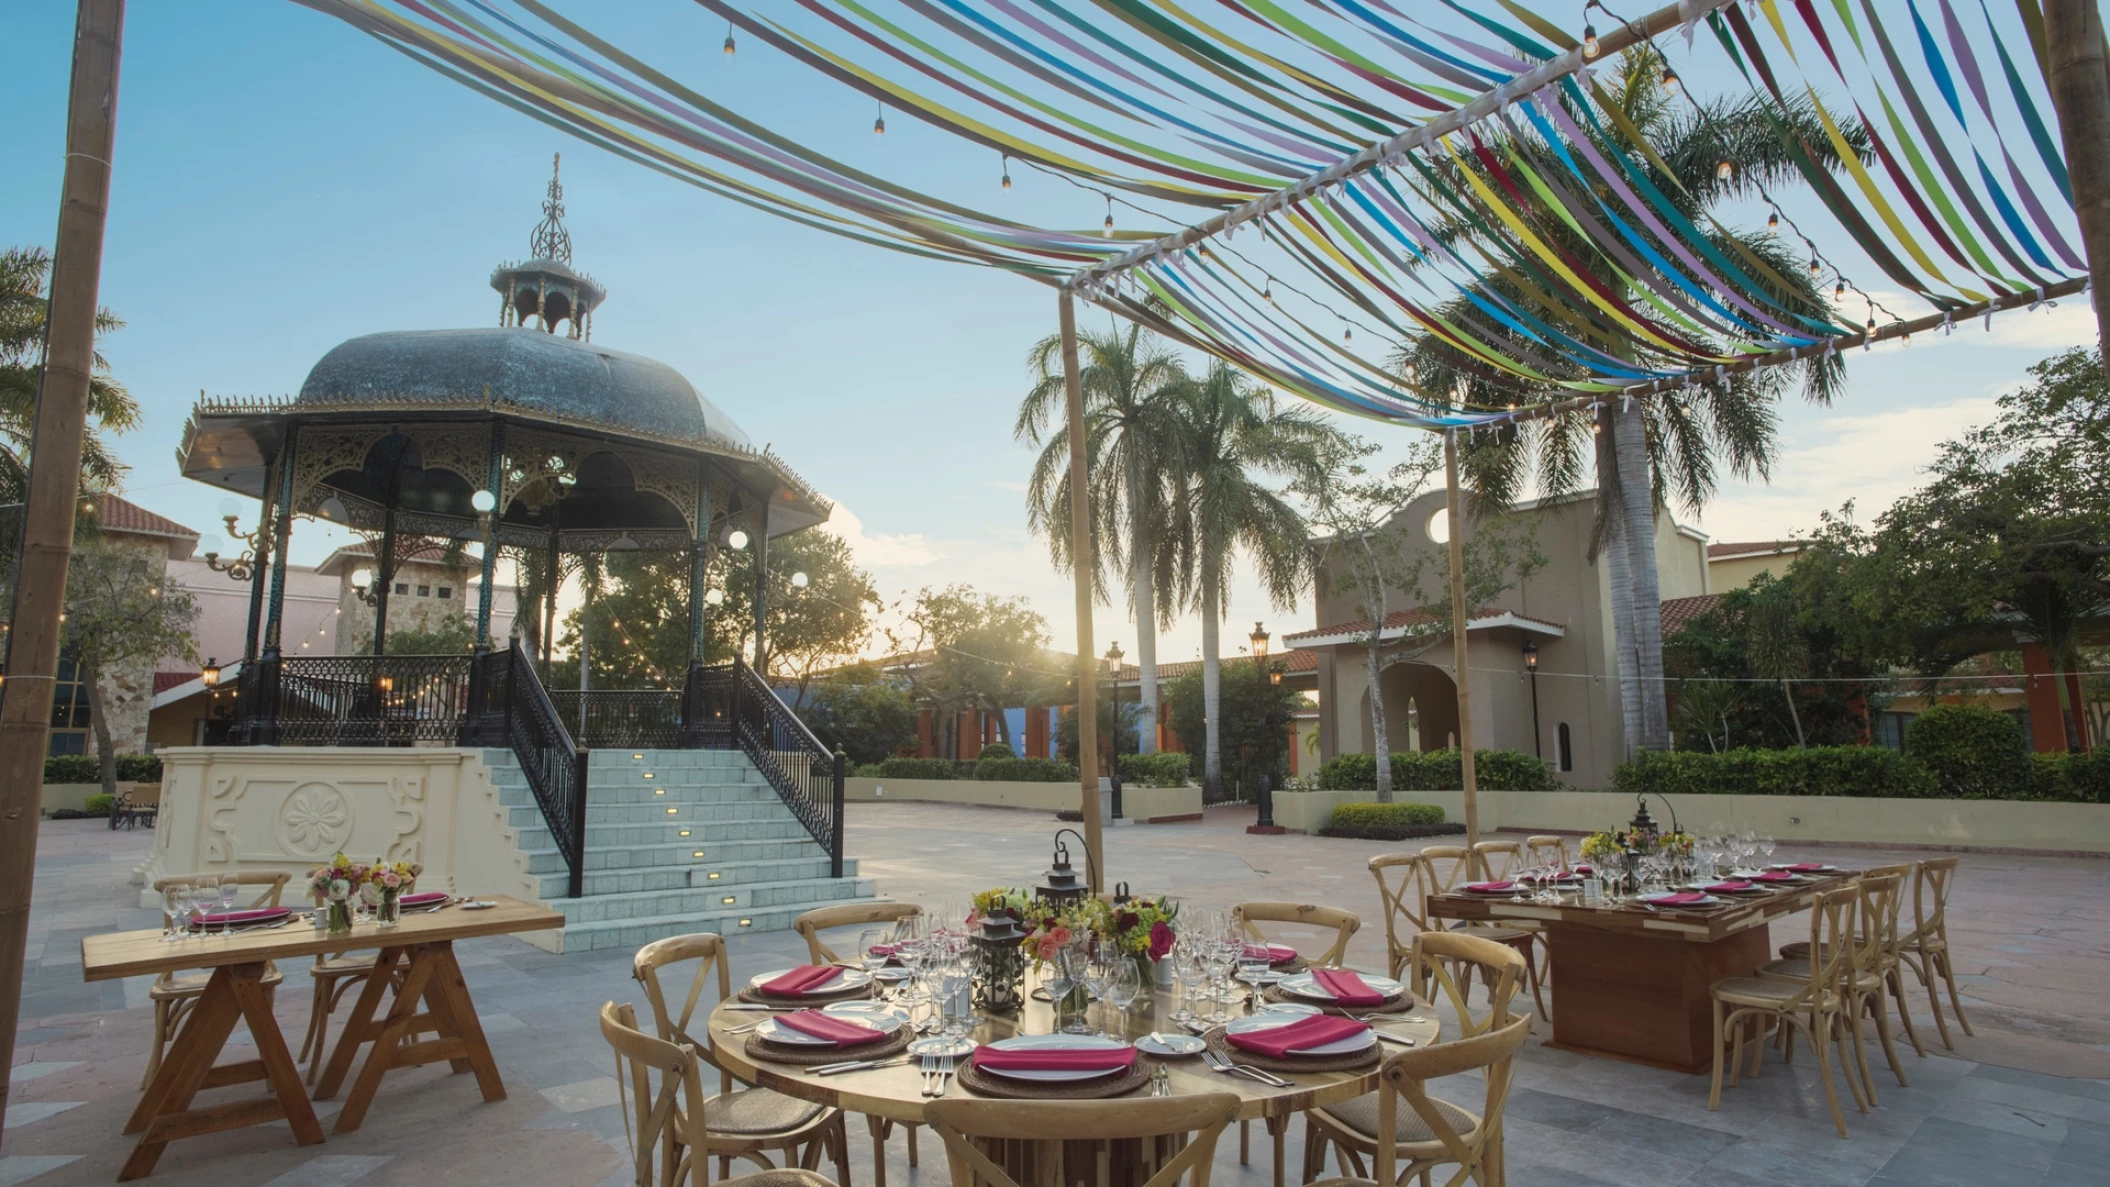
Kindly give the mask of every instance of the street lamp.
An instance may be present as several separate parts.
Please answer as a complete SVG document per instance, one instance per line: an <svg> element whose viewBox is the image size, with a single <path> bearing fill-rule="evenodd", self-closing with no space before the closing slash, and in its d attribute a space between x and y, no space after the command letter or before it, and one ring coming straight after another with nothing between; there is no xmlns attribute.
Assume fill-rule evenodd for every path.
<svg viewBox="0 0 2110 1187"><path fill-rule="evenodd" d="M1539 650L1534 641L1527 637L1523 643L1522 652L1526 669L1530 678L1533 715L1535 756L1543 760L1543 752L1536 678L1539 662Z"/></svg>
<svg viewBox="0 0 2110 1187"><path fill-rule="evenodd" d="M1271 785L1267 766L1272 757L1272 747L1263 742L1261 750L1262 768L1258 776L1258 820L1248 831L1272 835L1281 831L1274 823ZM1266 671L1266 659L1269 652L1270 636L1261 622L1257 621L1249 637L1256 673L1256 684L1264 693L1267 686L1279 683L1279 679L1270 678ZM1267 716L1264 696L1261 705L1263 733L1265 732Z"/></svg>
<svg viewBox="0 0 2110 1187"><path fill-rule="evenodd" d="M221 670L217 663L216 658L209 658L200 670L200 678L204 687L209 690L217 687L221 676Z"/></svg>
<svg viewBox="0 0 2110 1187"><path fill-rule="evenodd" d="M1123 818L1122 785L1118 762L1120 756L1119 745L1120 720L1119 683L1123 653L1117 640L1110 644L1104 660L1109 682L1109 695L1111 727L1109 747L1113 759L1110 765L1111 819L1118 820Z"/></svg>
<svg viewBox="0 0 2110 1187"><path fill-rule="evenodd" d="M351 574L350 581L351 588L360 601L370 606L377 605L377 593L374 587L374 573L370 568L360 567Z"/></svg>

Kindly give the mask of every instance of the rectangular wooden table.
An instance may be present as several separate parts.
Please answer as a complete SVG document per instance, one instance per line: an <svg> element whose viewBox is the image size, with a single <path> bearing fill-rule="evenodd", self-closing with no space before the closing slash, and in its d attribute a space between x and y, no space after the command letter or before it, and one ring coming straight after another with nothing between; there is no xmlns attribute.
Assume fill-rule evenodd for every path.
<svg viewBox="0 0 2110 1187"><path fill-rule="evenodd" d="M1752 976L1773 957L1768 925L1773 918L1807 909L1818 894L1845 884L1854 871L1805 876L1803 880L1763 894L1724 896L1730 905L1708 909L1585 906L1574 893L1553 904L1462 891L1428 897L1429 918L1536 927L1547 945L1554 998L1550 1046L1693 1073L1708 1073L1712 1064L1712 984L1727 977Z"/></svg>
<svg viewBox="0 0 2110 1187"><path fill-rule="evenodd" d="M486 1101L504 1099L504 1089L451 949L455 940L563 927L562 914L519 900L493 895L494 908L472 911L455 904L434 912L406 915L398 927L384 931L368 923L347 934L330 935L299 918L284 927L164 943L158 929L82 937L83 977L88 982L209 968L212 975L124 1130L143 1135L118 1177L125 1181L150 1173L168 1141L285 1118L301 1146L324 1139L262 982L271 962L378 948L378 957L317 1089L317 1100L335 1096L362 1044L374 1043L333 1129L341 1134L358 1128L387 1070L447 1059L457 1073L474 1072ZM192 1100L201 1089L265 1080L272 1094L193 1109ZM246 1023L260 1058L216 1067L216 1060L238 1021ZM374 1019L384 993L393 986L396 999L384 1019Z"/></svg>

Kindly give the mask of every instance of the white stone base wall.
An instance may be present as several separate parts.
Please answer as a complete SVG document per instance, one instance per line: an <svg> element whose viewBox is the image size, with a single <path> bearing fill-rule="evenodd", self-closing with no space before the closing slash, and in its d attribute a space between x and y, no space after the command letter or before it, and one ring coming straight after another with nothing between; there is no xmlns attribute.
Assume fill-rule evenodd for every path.
<svg viewBox="0 0 2110 1187"><path fill-rule="evenodd" d="M288 906L308 902L303 877L341 851L356 861L405 861L423 865L418 887L471 896L501 894L539 902L539 880L531 874L478 749L452 748L181 747L162 749L164 781L152 856L135 871L142 907L159 906L151 884L159 877L198 872L282 870L295 876L287 894ZM530 932L520 938L555 952L561 942L559 932Z"/></svg>

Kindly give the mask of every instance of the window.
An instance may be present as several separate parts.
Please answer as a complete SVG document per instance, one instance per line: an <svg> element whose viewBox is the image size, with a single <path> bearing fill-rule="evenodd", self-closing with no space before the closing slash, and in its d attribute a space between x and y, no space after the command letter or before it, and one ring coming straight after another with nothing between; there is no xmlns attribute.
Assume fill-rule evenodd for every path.
<svg viewBox="0 0 2110 1187"><path fill-rule="evenodd" d="M398 582L394 584L393 592L397 595L407 595L410 591L409 583L403 582Z"/></svg>
<svg viewBox="0 0 2110 1187"><path fill-rule="evenodd" d="M437 597L443 600L450 600L453 592L451 587L442 586L437 588Z"/></svg>
<svg viewBox="0 0 2110 1187"><path fill-rule="evenodd" d="M417 586L417 596L422 597L427 597L431 596L431 586L426 584L421 584Z"/></svg>
<svg viewBox="0 0 2110 1187"><path fill-rule="evenodd" d="M1557 726L1557 754L1559 770L1570 773L1573 769L1573 760L1571 731L1568 723L1562 722Z"/></svg>
<svg viewBox="0 0 2110 1187"><path fill-rule="evenodd" d="M1875 721L1874 744L1882 748L1903 751L1905 731L1916 714L1899 712L1886 712L1879 715Z"/></svg>
<svg viewBox="0 0 2110 1187"><path fill-rule="evenodd" d="M90 700L88 687L81 679L79 668L71 657L61 654L54 689L48 751L52 755L82 755L88 752L88 733L90 725Z"/></svg>

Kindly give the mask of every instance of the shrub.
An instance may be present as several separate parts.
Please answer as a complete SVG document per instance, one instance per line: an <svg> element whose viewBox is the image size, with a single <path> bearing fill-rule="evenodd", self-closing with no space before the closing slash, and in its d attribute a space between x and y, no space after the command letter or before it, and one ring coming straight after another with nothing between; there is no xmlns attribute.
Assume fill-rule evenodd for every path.
<svg viewBox="0 0 2110 1187"><path fill-rule="evenodd" d="M1463 825L1447 823L1442 807L1420 803L1395 802L1391 803L1350 803L1337 806L1319 835L1379 840L1396 840L1462 832Z"/></svg>
<svg viewBox="0 0 2110 1187"><path fill-rule="evenodd" d="M1018 757L1009 745L1000 742L986 744L978 755L978 760L1001 759L1010 759Z"/></svg>
<svg viewBox="0 0 2110 1187"><path fill-rule="evenodd" d="M59 755L46 758L43 781L48 784L93 783L101 781L97 761L92 755Z"/></svg>
<svg viewBox="0 0 2110 1187"><path fill-rule="evenodd" d="M1156 788L1182 787L1187 784L1192 769L1190 756L1184 753L1160 752L1152 754L1125 754L1118 757L1118 769L1124 783Z"/></svg>
<svg viewBox="0 0 2110 1187"><path fill-rule="evenodd" d="M877 764L877 774L882 777L897 778L947 780L954 779L958 764L953 760L941 758L917 758L896 756L887 758Z"/></svg>
<svg viewBox="0 0 2110 1187"><path fill-rule="evenodd" d="M2033 771L2022 729L2012 717L1978 705L1936 705L1914 719L1905 732L1905 751L1932 773L1946 798L1971 799L2027 798L2033 791Z"/></svg>
<svg viewBox="0 0 2110 1187"><path fill-rule="evenodd" d="M1548 763L1517 751L1498 749L1475 750L1476 782L1479 789L1525 791L1558 790L1561 786ZM1458 750L1444 750L1431 752L1395 751L1390 756L1394 791L1460 790L1462 786L1462 767ZM1376 786L1375 756L1363 753L1342 753L1323 765L1318 778L1322 790L1373 790Z"/></svg>
<svg viewBox="0 0 2110 1187"><path fill-rule="evenodd" d="M1719 753L1679 752L1645 752L1615 767L1613 785L1620 792L1677 795L1735 794L1907 798L1939 798L1943 792L1931 772L1909 755L1876 747L1846 746L1783 750L1735 749Z"/></svg>
<svg viewBox="0 0 2110 1187"><path fill-rule="evenodd" d="M143 754L119 754L116 758L116 776L119 780L150 783L159 781L163 778L162 763L159 755Z"/></svg>
<svg viewBox="0 0 2110 1187"><path fill-rule="evenodd" d="M2037 797L2048 800L2084 803L2110 803L2110 751L2099 749L2084 754L2052 753L2032 754L2034 792Z"/></svg>
<svg viewBox="0 0 2110 1187"><path fill-rule="evenodd" d="M982 781L1042 782L1055 783L1079 781L1080 776L1076 767L1058 760L1042 758L991 757L983 759L975 764L972 778Z"/></svg>
<svg viewBox="0 0 2110 1187"><path fill-rule="evenodd" d="M106 794L95 794L87 797L84 804L83 815L90 817L107 817L114 804L114 797Z"/></svg>

